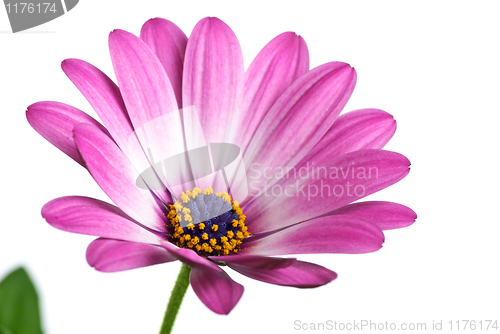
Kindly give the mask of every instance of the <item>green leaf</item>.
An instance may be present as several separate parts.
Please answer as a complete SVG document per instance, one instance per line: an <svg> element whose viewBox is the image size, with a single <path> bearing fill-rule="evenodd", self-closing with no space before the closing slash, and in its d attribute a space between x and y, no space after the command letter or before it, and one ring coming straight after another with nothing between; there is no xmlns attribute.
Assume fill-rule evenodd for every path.
<svg viewBox="0 0 500 334"><path fill-rule="evenodd" d="M34 286L29 276L24 268L18 268L9 274L0 284L0 334L42 334L38 295Z"/></svg>
<svg viewBox="0 0 500 334"><path fill-rule="evenodd" d="M0 334L12 334L12 332L4 327L3 328L0 324Z"/></svg>

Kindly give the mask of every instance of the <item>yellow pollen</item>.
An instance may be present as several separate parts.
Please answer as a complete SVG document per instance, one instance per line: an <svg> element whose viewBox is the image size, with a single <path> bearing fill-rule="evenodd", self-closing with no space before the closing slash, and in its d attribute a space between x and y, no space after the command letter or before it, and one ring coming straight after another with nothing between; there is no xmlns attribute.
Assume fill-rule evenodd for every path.
<svg viewBox="0 0 500 334"><path fill-rule="evenodd" d="M183 192L180 197L183 202L184 203L188 203L189 201L190 200L188 195L187 195Z"/></svg>
<svg viewBox="0 0 500 334"><path fill-rule="evenodd" d="M192 197L195 198L202 193L202 190L200 188L196 187L195 187L192 192Z"/></svg>
<svg viewBox="0 0 500 334"><path fill-rule="evenodd" d="M237 201L232 201L231 195L225 191L216 193L214 197L222 199L216 202L227 210L231 210L229 213L233 219L229 222L224 217L216 225L211 220L200 222L196 217L203 217L206 213L207 208L202 206L198 207L199 213L195 208L201 202L207 204L209 200L213 200L214 189L210 187L202 190L196 186L194 189L183 192L175 203L166 205L168 212L163 213L170 223L166 223L170 236L166 238L179 247L191 249L203 257L236 254L240 249L240 245L253 234L248 232L248 228L245 224L246 218L240 205ZM193 211L194 208L196 215Z"/></svg>

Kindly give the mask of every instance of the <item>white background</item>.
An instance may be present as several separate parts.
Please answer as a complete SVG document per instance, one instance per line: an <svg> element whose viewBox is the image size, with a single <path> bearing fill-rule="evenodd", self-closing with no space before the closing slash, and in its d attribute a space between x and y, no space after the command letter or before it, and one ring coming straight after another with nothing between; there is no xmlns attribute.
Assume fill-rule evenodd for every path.
<svg viewBox="0 0 500 334"><path fill-rule="evenodd" d="M247 66L262 47L277 34L291 30L303 36L309 47L312 68L328 61L346 61L356 68L358 75L357 87L345 111L367 107L381 108L395 116L399 128L386 148L406 155L412 163L412 171L403 181L369 198L394 201L410 206L419 216L416 223L409 228L387 232L385 247L376 253L361 255L311 255L298 257L326 266L340 274L336 281L317 289L305 290L275 286L250 280L234 272L229 274L246 287L243 297L229 316L219 316L208 310L189 289L174 329L175 333L295 333L294 321L311 322L370 320L378 322L426 322L428 330L435 321L467 320L499 319L499 264L499 157L500 27L498 2L422 1L415 2L383 1L253 1L240 4L235 1L114 1L82 0L75 8L63 17L25 32L12 35L4 9L0 7L0 66L1 158L0 277L20 264L27 266L41 292L44 326L47 333L157 333L179 266L178 262L120 273L104 274L91 269L85 261L86 246L94 238L60 231L48 225L39 214L42 205L57 196L82 195L108 200L85 170L43 139L29 126L24 113L29 104L43 100L54 100L71 104L97 117L89 105L60 69L60 61L72 57L89 61L114 78L107 46L107 34L118 27L138 35L142 23L153 17L164 17L174 22L189 35L197 21L206 16L217 16L232 27L239 39Z"/></svg>

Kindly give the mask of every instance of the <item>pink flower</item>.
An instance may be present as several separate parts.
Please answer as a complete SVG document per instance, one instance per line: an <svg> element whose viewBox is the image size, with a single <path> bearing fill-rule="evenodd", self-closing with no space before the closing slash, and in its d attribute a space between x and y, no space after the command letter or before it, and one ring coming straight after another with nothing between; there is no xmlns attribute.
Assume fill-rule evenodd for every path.
<svg viewBox="0 0 500 334"><path fill-rule="evenodd" d="M42 214L49 224L61 230L97 236L87 249L87 262L99 271L114 272L179 260L191 267L190 282L195 293L206 306L216 313L228 315L243 294L243 286L232 280L218 264L223 264L244 275L267 283L304 288L318 287L337 278L336 273L324 267L292 258L269 257L278 255L321 253L366 253L380 249L384 241L383 230L410 226L417 217L412 210L402 205L389 202L352 202L396 183L408 174L410 162L401 154L381 150L395 132L396 123L390 114L376 109L363 109L339 115L352 93L356 82L356 71L348 64L337 62L327 63L310 70L307 47L302 37L290 32L279 35L264 47L245 73L241 51L237 38L229 27L217 18L204 18L195 27L189 39L177 26L166 20L157 18L145 22L139 38L125 31L115 30L109 35L109 45L118 86L100 70L82 60L68 59L62 62L62 69L90 103L101 119L104 126L81 110L59 102L39 102L27 107L28 122L46 139L87 169L95 180L116 206L92 198L71 196L54 199L43 207ZM131 152L124 149L136 129L170 111L195 105L208 143L235 142L243 152L247 176L253 182L251 195L238 205L227 193L214 194L211 187L189 189L178 198L167 190L144 190L136 185L138 172L132 163ZM305 171L307 178L295 175L280 178L275 175L284 167ZM150 135L161 138L170 129L163 127ZM213 212L222 214L213 219L202 220ZM144 153L140 147L133 153L134 159ZM373 171L374 175L358 176L361 171Z"/></svg>

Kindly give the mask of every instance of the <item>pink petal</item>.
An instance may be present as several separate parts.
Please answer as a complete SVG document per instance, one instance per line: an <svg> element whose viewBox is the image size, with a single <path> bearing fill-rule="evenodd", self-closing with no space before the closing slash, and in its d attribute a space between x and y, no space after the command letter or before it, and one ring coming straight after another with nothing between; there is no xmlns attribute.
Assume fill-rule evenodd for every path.
<svg viewBox="0 0 500 334"><path fill-rule="evenodd" d="M345 154L334 158L321 165L310 165L299 170L292 170L291 175L282 179L264 192L253 202L243 208L246 216L252 218L248 220L249 229L253 234L277 229L320 216L385 188L399 181L409 173L410 161L399 153L380 150L362 150Z"/></svg>
<svg viewBox="0 0 500 334"><path fill-rule="evenodd" d="M154 53L142 40L127 32L115 29L110 35L109 42L112 61L123 98L135 131L134 136L131 136L132 148L131 152L124 150L135 168L142 173L151 167L156 162L161 161L176 154L176 150L184 148L183 136L175 136L183 131L178 124L181 120L175 95L172 86L162 65ZM167 190L163 171L155 170L159 180L147 180L147 185L153 189ZM150 162L145 164L143 155L136 157L132 154L139 150L135 148L135 135L138 138L143 151L147 153ZM159 195L166 202L165 196ZM175 154L170 154L172 149Z"/></svg>
<svg viewBox="0 0 500 334"><path fill-rule="evenodd" d="M244 152L259 125L266 114L279 97L295 80L308 71L309 67L309 57L306 43L303 38L292 32L286 32L279 35L269 42L259 53L250 65L245 74L245 87L242 116L239 126L237 141L243 152Z"/></svg>
<svg viewBox="0 0 500 334"><path fill-rule="evenodd" d="M126 147L129 137L134 130L126 109L119 89L113 81L105 74L97 68L87 62L77 59L67 59L62 62L61 67L65 73L89 102L113 137L120 147Z"/></svg>
<svg viewBox="0 0 500 334"><path fill-rule="evenodd" d="M119 86L127 109L134 128L137 129L146 123L167 113L177 110L177 103L172 86L162 65L158 59L147 45L139 38L125 31L116 29L109 36L109 46L113 65Z"/></svg>
<svg viewBox="0 0 500 334"><path fill-rule="evenodd" d="M240 106L242 97L244 78L243 58L240 46L234 33L225 23L215 17L209 18L208 17L199 21L194 28L188 41L184 65L183 82L183 107L196 106L207 142L212 143L228 142L232 143L237 129L236 125L241 111Z"/></svg>
<svg viewBox="0 0 500 334"><path fill-rule="evenodd" d="M112 205L96 199L78 196L68 196L55 199L45 204L42 210L42 215L47 221L52 226L59 229L70 232L136 242L159 244L157 236L149 231L138 223L134 221L118 208Z"/></svg>
<svg viewBox="0 0 500 334"><path fill-rule="evenodd" d="M114 203L128 215L145 226L161 231L165 231L163 212L160 207L161 204L156 202L153 194L148 190L141 189L136 186L136 181L139 175L125 155L110 138L105 135L94 126L86 124L78 124L74 130L74 136L77 147L91 174L98 184Z"/></svg>
<svg viewBox="0 0 500 334"><path fill-rule="evenodd" d="M294 82L276 102L266 115L256 132L248 147L244 160L250 162L246 168L262 172L267 168L274 169L280 167L287 168L295 166L313 147L324 135L332 125L351 95L356 81L356 71L347 64L338 62L332 62L320 66L308 72ZM262 183L265 179L262 175L260 178L252 177L252 181ZM267 180L270 185L278 179Z"/></svg>
<svg viewBox="0 0 500 334"><path fill-rule="evenodd" d="M135 162L134 167L139 170L143 171L151 166L149 161L141 145L134 134L134 129L127 112L119 89L111 79L98 69L92 65L84 61L76 59L68 59L62 62L62 67L65 73L86 98L109 130L114 139L118 145L131 161ZM170 194L163 190L156 190L155 193L165 202L171 201Z"/></svg>
<svg viewBox="0 0 500 334"><path fill-rule="evenodd" d="M334 272L324 267L311 263L300 261L296 261L290 265L284 268L274 269L270 269L254 268L246 266L236 265L231 263L227 264L230 268L250 278L272 284L302 288L312 288L324 285L332 281L337 278L337 274Z"/></svg>
<svg viewBox="0 0 500 334"><path fill-rule="evenodd" d="M241 297L244 291L244 287L230 278L224 271L217 272L210 270L204 270L193 268L190 274L190 282L195 293L198 297L209 309L218 314L222 314L226 315L230 313Z"/></svg>
<svg viewBox="0 0 500 334"><path fill-rule="evenodd" d="M241 255L237 255L219 256L213 256L209 257L210 260L219 263L223 263L231 266L232 265L251 268L256 269L271 270L284 268L289 266L296 262L296 259L292 258L276 258L264 256L254 255Z"/></svg>
<svg viewBox="0 0 500 334"><path fill-rule="evenodd" d="M177 260L169 254L164 248L154 245L117 240L100 238L91 242L87 249L86 255L89 265L102 272L114 272L128 270Z"/></svg>
<svg viewBox="0 0 500 334"><path fill-rule="evenodd" d="M340 115L333 125L321 139L296 167L299 168L307 162L313 161L317 164L321 164L337 156L354 151L366 149L381 149L392 137L396 130L396 122L391 115L381 110L375 109L361 109Z"/></svg>
<svg viewBox="0 0 500 334"><path fill-rule="evenodd" d="M218 272L222 270L217 265L203 257L199 256L197 253L190 249L184 248L180 248L174 245L168 241L161 240L160 242L162 246L173 256L177 259L189 266L195 268L206 271L209 270Z"/></svg>
<svg viewBox="0 0 500 334"><path fill-rule="evenodd" d="M333 215L315 219L289 227L266 236L260 238L256 237L249 238L242 245L241 254L248 255L257 255L272 256L290 254L337 253L345 253L352 254L372 252L381 248L384 241L384 235L380 228L374 223L368 220L358 217L338 215Z"/></svg>
<svg viewBox="0 0 500 334"><path fill-rule="evenodd" d="M165 70L174 91L179 108L182 108L182 75L185 51L188 39L182 30L173 23L162 18L154 18L147 21L143 26L141 30L140 37L151 49L155 54L163 66Z"/></svg>
<svg viewBox="0 0 500 334"><path fill-rule="evenodd" d="M29 106L26 112L27 119L30 124L40 135L77 162L84 166L84 162L79 154L73 139L73 129L76 124L81 123L86 123L95 125L99 130L109 136L108 131L96 120L82 111L69 105L57 102L45 101L35 103Z"/></svg>
<svg viewBox="0 0 500 334"><path fill-rule="evenodd" d="M370 220L377 224L382 230L387 230L401 228L409 226L413 224L417 217L416 213L408 207L397 203L380 201L370 201L357 203L344 206L332 212L328 213L328 215L349 215L349 216L365 218Z"/></svg>

